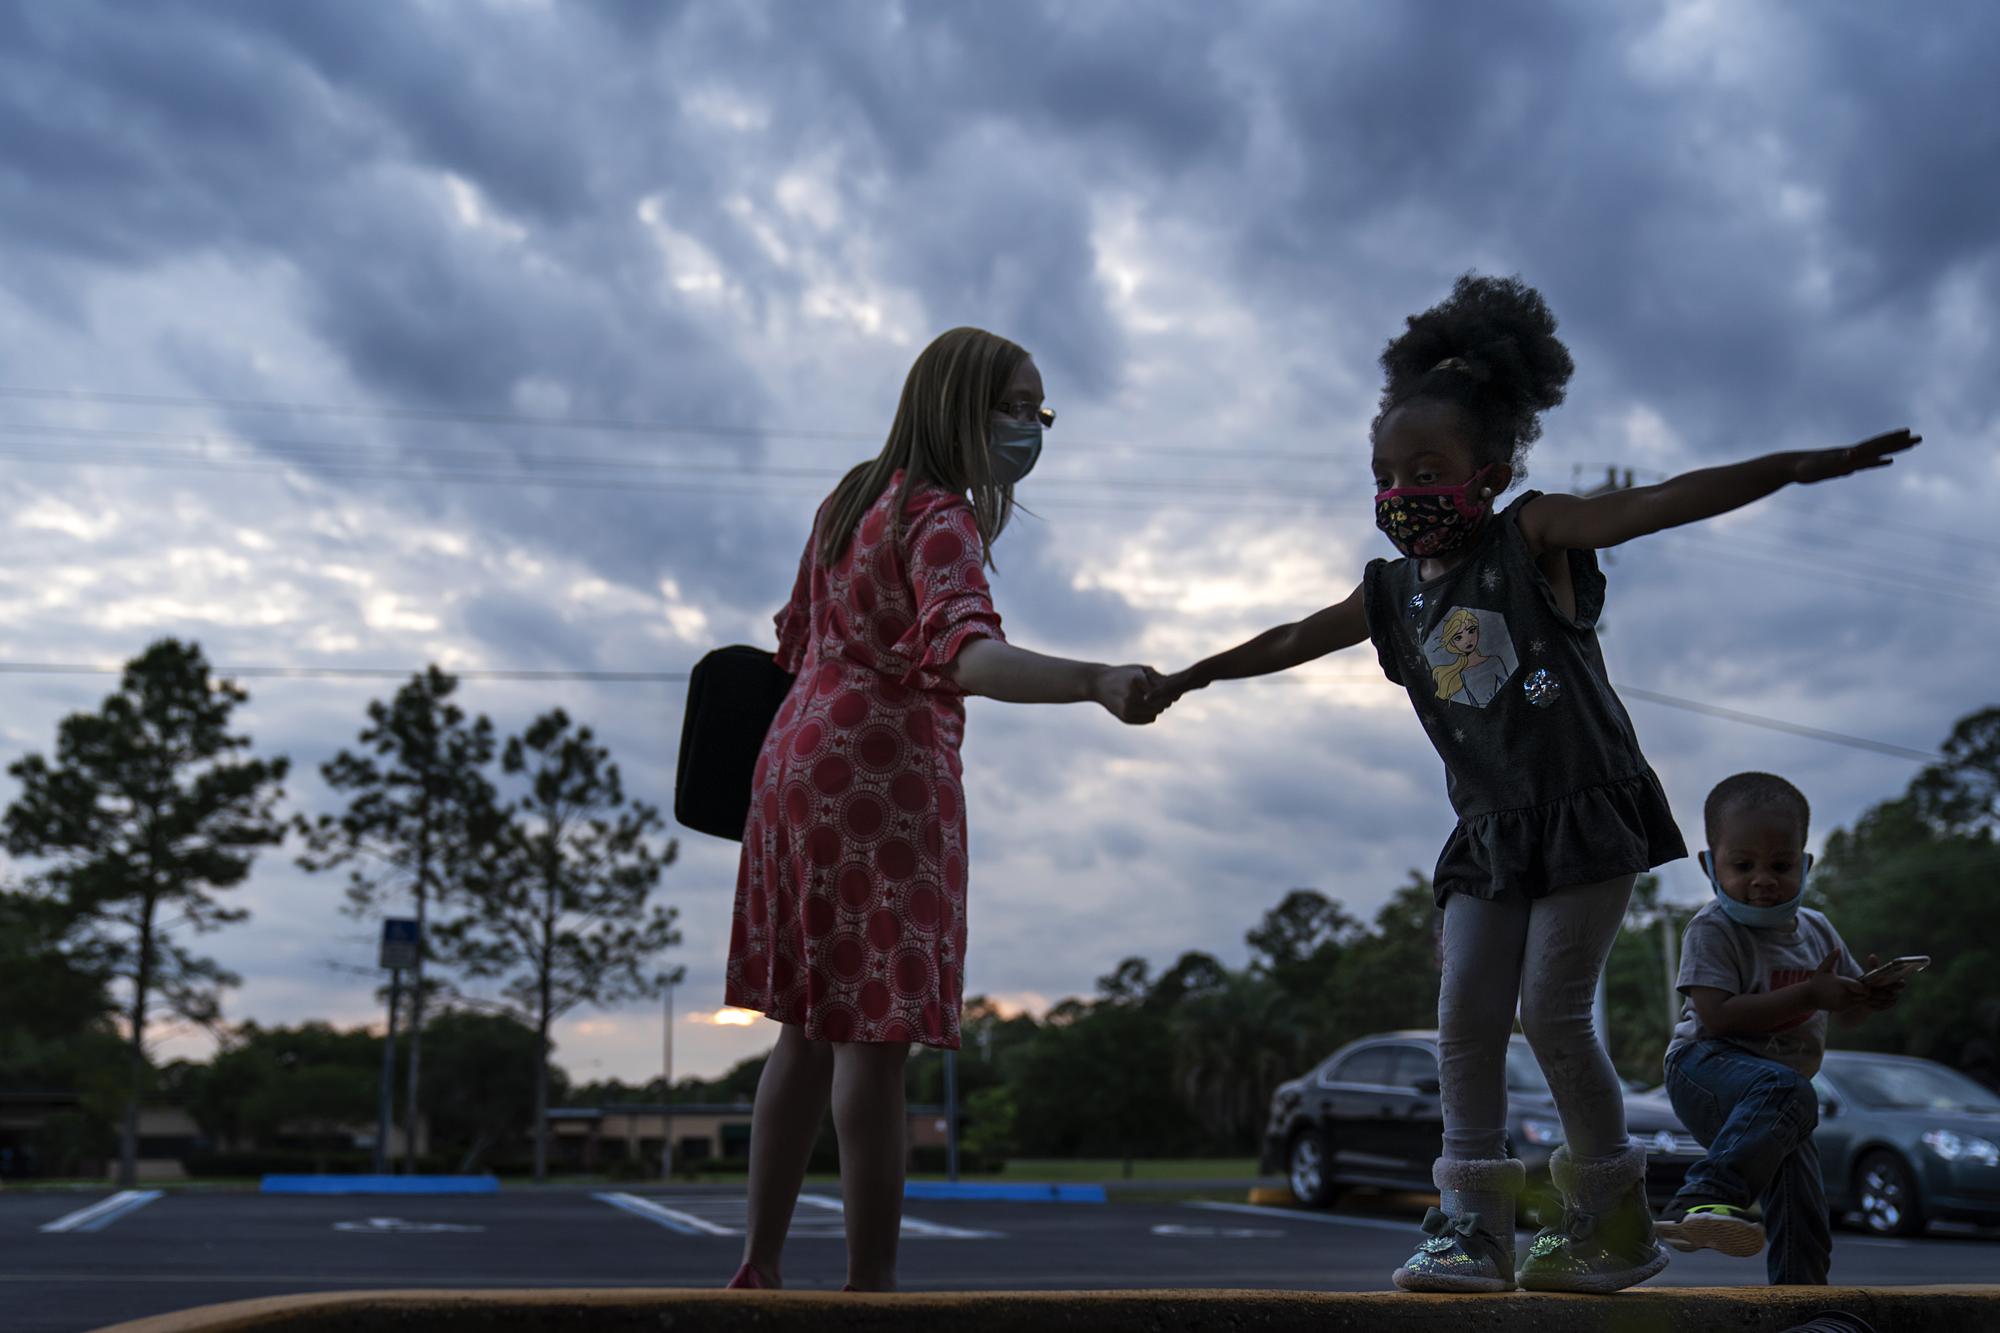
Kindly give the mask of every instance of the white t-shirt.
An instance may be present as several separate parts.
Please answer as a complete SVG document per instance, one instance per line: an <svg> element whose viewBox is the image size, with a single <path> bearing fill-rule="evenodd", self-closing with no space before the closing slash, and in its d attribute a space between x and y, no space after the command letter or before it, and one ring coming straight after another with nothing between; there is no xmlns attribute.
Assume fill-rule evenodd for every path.
<svg viewBox="0 0 2000 1333"><path fill-rule="evenodd" d="M1686 927L1676 987L1685 997L1692 987L1714 988L1732 995L1766 994L1808 979L1831 952L1840 955L1835 969L1841 976L1860 977L1861 970L1836 931L1823 913L1802 906L1791 928L1750 928L1732 921L1713 899L1698 911ZM1826 1043L1827 1011L1814 1010L1769 1033L1725 1038L1751 1053L1787 1065L1808 1078L1819 1071ZM1669 1058L1683 1046L1715 1037L1703 1028L1692 1001L1686 1000L1667 1053Z"/></svg>

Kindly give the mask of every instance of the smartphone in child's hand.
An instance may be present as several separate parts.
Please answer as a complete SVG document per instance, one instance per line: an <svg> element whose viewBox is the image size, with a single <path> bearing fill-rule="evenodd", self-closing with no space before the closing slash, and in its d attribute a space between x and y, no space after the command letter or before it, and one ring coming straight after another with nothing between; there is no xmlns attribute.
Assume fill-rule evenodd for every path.
<svg viewBox="0 0 2000 1333"><path fill-rule="evenodd" d="M1865 985L1874 986L1903 980L1909 976L1928 967L1931 959L1926 955L1914 955L1895 958L1864 974L1859 980Z"/></svg>

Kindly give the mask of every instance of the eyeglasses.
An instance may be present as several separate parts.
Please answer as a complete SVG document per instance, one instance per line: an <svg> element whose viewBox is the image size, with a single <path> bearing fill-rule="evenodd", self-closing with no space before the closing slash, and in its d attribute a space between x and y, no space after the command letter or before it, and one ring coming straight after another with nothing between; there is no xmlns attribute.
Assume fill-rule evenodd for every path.
<svg viewBox="0 0 2000 1333"><path fill-rule="evenodd" d="M995 405L994 411L1024 424L1037 421L1044 430L1053 426L1057 415L1053 409L1039 405L1032 401L1024 399L1012 402L1002 402Z"/></svg>

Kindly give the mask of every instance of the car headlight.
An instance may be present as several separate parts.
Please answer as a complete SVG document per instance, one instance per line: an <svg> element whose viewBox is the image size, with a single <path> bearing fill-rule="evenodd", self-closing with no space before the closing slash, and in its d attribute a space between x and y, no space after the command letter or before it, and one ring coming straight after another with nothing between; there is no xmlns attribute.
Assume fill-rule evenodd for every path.
<svg viewBox="0 0 2000 1333"><path fill-rule="evenodd" d="M1564 1142L1561 1122L1542 1119L1528 1118L1521 1122L1522 1137L1530 1144L1538 1146L1559 1146Z"/></svg>
<svg viewBox="0 0 2000 1333"><path fill-rule="evenodd" d="M1922 1137L1923 1144L1940 1158L1948 1162L1964 1160L1987 1166L2000 1165L2000 1147L1988 1139L1940 1128L1928 1131Z"/></svg>

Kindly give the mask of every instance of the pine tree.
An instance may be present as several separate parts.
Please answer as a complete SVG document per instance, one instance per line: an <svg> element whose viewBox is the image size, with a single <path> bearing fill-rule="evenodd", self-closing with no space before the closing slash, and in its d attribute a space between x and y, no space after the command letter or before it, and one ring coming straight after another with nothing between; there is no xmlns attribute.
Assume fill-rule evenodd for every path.
<svg viewBox="0 0 2000 1333"><path fill-rule="evenodd" d="M8 768L23 789L5 814L6 843L10 854L53 861L37 880L79 917L94 953L131 987L126 1009L128 1065L120 1140L119 1184L129 1188L136 1179L138 1109L148 1072L144 1036L155 1008L211 1026L220 1016L220 991L240 979L180 944L175 932L207 933L246 919L248 911L226 907L212 895L246 880L257 848L282 842L285 827L274 811L288 766L286 759L232 758L252 742L228 731L231 713L249 697L237 684L214 678L198 645L164 638L126 665L119 689L94 713L73 713L59 725L55 762L30 753Z"/></svg>
<svg viewBox="0 0 2000 1333"><path fill-rule="evenodd" d="M507 776L525 780L525 791L512 803L505 831L466 916L441 933L440 944L469 975L501 979L504 1000L536 1030L534 1165L536 1180L546 1179L550 1033L555 1019L580 1004L601 1006L657 996L676 977L653 967L657 954L679 941L674 909L648 905L650 894L678 851L675 842L654 843L665 824L655 806L626 801L618 768L588 728L573 728L565 712L556 708L505 745L502 767Z"/></svg>
<svg viewBox="0 0 2000 1333"><path fill-rule="evenodd" d="M349 866L349 912L367 916L407 891L413 903L421 945L413 971L405 1107L419 1108L425 1006L428 999L424 962L434 953L430 918L435 909L461 898L480 858L487 853L499 829L494 790L484 771L496 750L492 723L483 715L470 722L452 698L458 680L433 665L400 688L389 703L373 700L368 707L369 725L358 734L365 753L344 750L321 766L322 777L333 790L350 794L346 812L299 823L311 851L298 862L312 872ZM404 1137L406 1171L414 1171L417 1137L414 1125Z"/></svg>

